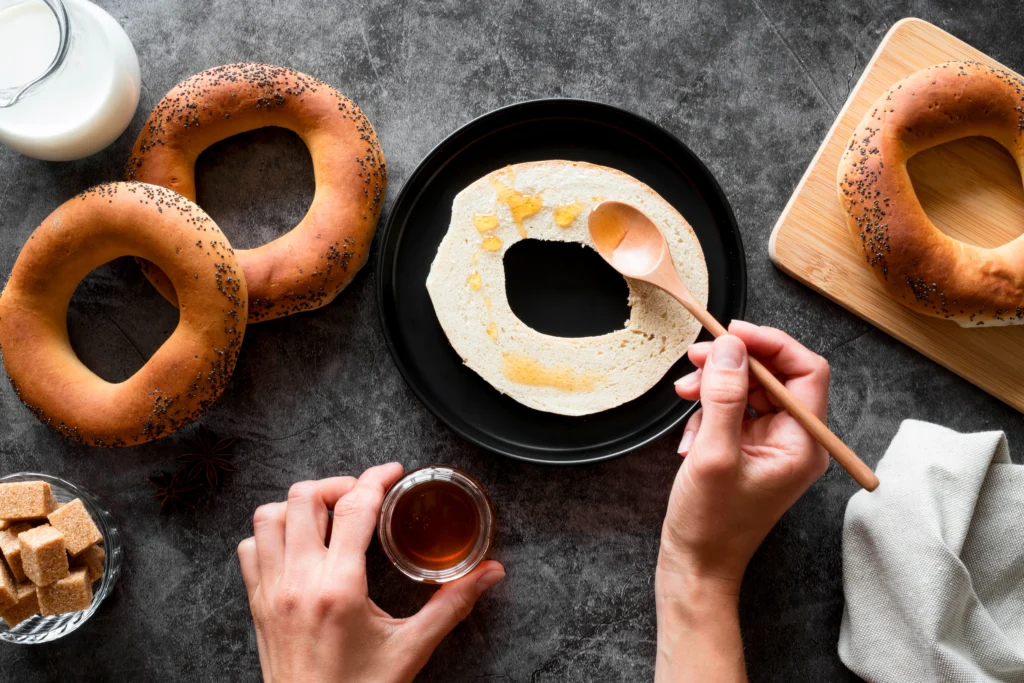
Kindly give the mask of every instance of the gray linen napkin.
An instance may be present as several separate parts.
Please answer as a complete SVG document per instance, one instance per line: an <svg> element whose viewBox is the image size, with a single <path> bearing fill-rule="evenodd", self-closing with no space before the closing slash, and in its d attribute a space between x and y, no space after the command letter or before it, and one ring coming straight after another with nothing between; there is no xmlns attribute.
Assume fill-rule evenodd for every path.
<svg viewBox="0 0 1024 683"><path fill-rule="evenodd" d="M1024 466L1010 464L1007 442L1002 432L960 434L940 426L905 420L876 470L881 483L875 492L860 491L851 498L846 511L843 534L843 578L845 603L838 648L841 659L852 671L869 681L1024 681Z"/></svg>

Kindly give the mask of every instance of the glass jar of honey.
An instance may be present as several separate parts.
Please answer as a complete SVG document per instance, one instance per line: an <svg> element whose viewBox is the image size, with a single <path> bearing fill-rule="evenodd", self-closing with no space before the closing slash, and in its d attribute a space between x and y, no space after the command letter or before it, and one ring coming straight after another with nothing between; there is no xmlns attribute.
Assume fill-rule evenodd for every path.
<svg viewBox="0 0 1024 683"><path fill-rule="evenodd" d="M465 576L486 558L494 538L495 524L492 506L482 486L465 472L449 466L429 465L409 472L394 484L385 495L378 521L377 530L384 552L397 569L410 578L427 583L445 583Z"/></svg>

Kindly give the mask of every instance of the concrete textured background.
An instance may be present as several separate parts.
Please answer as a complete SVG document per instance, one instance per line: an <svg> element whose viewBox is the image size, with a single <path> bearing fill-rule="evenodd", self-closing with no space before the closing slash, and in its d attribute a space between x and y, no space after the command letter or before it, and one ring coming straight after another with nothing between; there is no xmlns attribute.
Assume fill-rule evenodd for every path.
<svg viewBox="0 0 1024 683"><path fill-rule="evenodd" d="M1024 444L1024 423L1018 413L780 273L767 259L768 233L883 33L902 16L922 16L1016 69L1024 68L1020 31L1024 6L1011 2L978 2L965 9L948 2L745 0L713 2L483 0L356 3L321 0L167 0L149 3L103 0L99 3L124 25L139 52L145 89L133 125L110 148L81 162L45 164L0 148L0 272L7 276L24 241L50 210L91 184L119 178L130 147L152 105L179 80L209 66L249 59L290 66L325 79L362 105L382 139L392 173L387 207L421 158L453 129L494 107L537 97L568 96L605 101L649 117L682 138L714 171L732 203L745 239L750 276L749 320L786 329L832 362L831 425L865 460L875 464L904 417L935 421L960 430L1007 429L1012 445ZM462 443L420 405L404 384L385 349L375 309L373 278L366 271L327 309L249 328L231 387L202 421L217 433L237 435L240 471L192 514L160 516L145 477L171 468L191 430L131 451L98 451L72 446L33 420L5 381L0 389L0 472L39 469L92 488L123 523L126 548L125 572L112 597L82 629L57 643L36 647L0 646L0 666L7 680L258 680L256 647L234 552L258 504L283 498L292 481L358 471L395 458L408 465L446 461L477 474L491 493L499 514L498 557L509 576L441 646L420 677L426 681L650 681L655 657L654 569L661 519L677 463L675 435L632 455L598 466L554 470L500 459ZM835 650L842 608L840 538L843 510L856 485L834 466L778 524L752 562L742 594L742 627L753 681L847 680ZM302 144L292 134L266 129L224 142L200 160L200 201L238 247L252 247L282 232L302 217L313 191L311 164ZM111 381L128 377L171 333L177 316L129 262L118 261L91 274L75 294L69 316L72 341L86 364ZM415 612L431 592L401 578L374 547L369 558L371 595L395 615Z"/></svg>

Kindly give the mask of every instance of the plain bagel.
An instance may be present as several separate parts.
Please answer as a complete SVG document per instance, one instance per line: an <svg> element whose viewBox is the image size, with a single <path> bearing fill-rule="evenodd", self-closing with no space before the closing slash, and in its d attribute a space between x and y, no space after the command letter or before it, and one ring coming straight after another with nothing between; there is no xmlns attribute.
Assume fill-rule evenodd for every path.
<svg viewBox="0 0 1024 683"><path fill-rule="evenodd" d="M268 126L284 127L298 134L310 150L316 181L316 193L306 215L290 232L256 249L236 251L249 287L249 322L258 322L320 307L332 301L365 263L381 209L387 181L386 160L373 128L363 112L345 96L321 81L291 69L261 64L231 64L207 70L179 83L157 105L138 136L126 169L127 178L168 187L195 202L196 198L194 167L199 154L213 144L236 134ZM175 293L157 268L144 267L148 279L174 304Z"/></svg>
<svg viewBox="0 0 1024 683"><path fill-rule="evenodd" d="M846 213L848 226L861 248L866 262L890 296L909 308L928 315L953 320L963 327L1024 324L1024 235L998 248L983 248L956 240L935 227L927 216L915 194L906 165L911 156L925 149L967 136L988 136L1003 145L1021 167L1024 163L1024 81L1014 73L976 62L965 61L940 64L911 74L884 93L870 109L853 134L839 165L837 177L839 198Z"/></svg>
<svg viewBox="0 0 1024 683"><path fill-rule="evenodd" d="M198 206L170 190L140 183L111 183L89 189L56 209L32 234L19 256L0 299L0 348L5 368L16 393L38 419L66 437L83 444L107 447L133 446L166 436L196 420L221 395L234 369L246 326L247 292L237 259L219 228ZM116 385L99 378L77 358L68 340L67 308L78 283L96 267L122 256L138 256L159 265L172 284L181 302L179 324L171 336L134 376Z"/></svg>
<svg viewBox="0 0 1024 683"><path fill-rule="evenodd" d="M506 297L504 255L517 242L528 239L574 243L593 249L587 221L591 207L605 200L624 201L642 210L664 232L674 262L692 295L704 305L708 295L708 273L701 246L691 226L675 208L646 184L616 169L583 162L552 160L517 164L491 172L465 188L454 198L450 226L441 242L425 283L441 328L465 364L500 392L533 409L564 415L588 415L613 408L648 392L684 354L701 330L701 324L667 293L648 283L628 279L630 314L620 329L602 335L573 338L556 337L532 329L514 314Z"/></svg>

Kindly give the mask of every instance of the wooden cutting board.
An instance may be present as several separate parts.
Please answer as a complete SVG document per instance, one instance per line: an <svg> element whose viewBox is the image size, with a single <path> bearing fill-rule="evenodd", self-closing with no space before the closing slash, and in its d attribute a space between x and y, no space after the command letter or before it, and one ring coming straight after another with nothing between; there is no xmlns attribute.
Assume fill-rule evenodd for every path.
<svg viewBox="0 0 1024 683"><path fill-rule="evenodd" d="M962 329L955 323L914 313L888 297L864 261L848 230L836 191L836 171L841 154L858 122L877 97L900 79L919 69L949 60L970 59L1000 66L996 61L928 22L907 18L894 25L881 42L780 217L770 238L770 257L779 268L942 365L1018 409L1024 412L1024 326ZM1024 192L1021 175L1012 157L1000 146L987 138L966 138L924 151L911 159L908 168L921 204L936 226L957 239L988 247L999 246L1024 233Z"/></svg>

